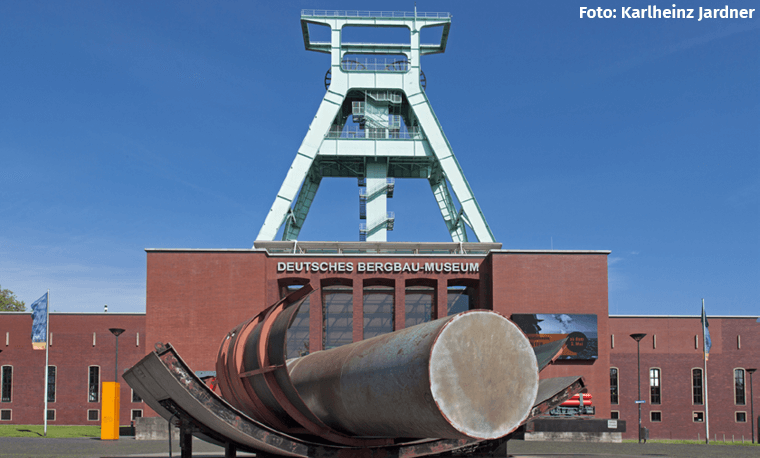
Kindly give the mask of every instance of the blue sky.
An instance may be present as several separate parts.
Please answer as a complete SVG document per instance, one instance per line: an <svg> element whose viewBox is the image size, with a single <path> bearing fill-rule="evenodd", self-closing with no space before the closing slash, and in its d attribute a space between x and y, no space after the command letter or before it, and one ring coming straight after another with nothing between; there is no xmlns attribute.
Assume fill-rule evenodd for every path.
<svg viewBox="0 0 760 458"><path fill-rule="evenodd" d="M609 250L609 301L611 314L698 314L704 297L709 314L759 314L760 288L760 14L750 19L579 19L579 7L597 5L573 1L417 2L418 11L448 11L454 15L446 54L423 57L429 97L497 240L507 249ZM356 9L356 2L46 2L4 1L0 3L0 205L0 286L13 290L28 305L50 288L53 311L87 312L145 311L145 248L250 248L323 95L328 55L304 51L299 22L301 8ZM358 240L358 192L355 180L324 180L301 234L301 240ZM397 214L392 241L447 241L449 237L425 180L399 180L388 208ZM364 5L365 9L411 11L415 3L387 1ZM678 8L723 7L726 2L680 2ZM631 1L599 6L641 8L653 3ZM756 1L730 1L731 8L760 8Z"/></svg>

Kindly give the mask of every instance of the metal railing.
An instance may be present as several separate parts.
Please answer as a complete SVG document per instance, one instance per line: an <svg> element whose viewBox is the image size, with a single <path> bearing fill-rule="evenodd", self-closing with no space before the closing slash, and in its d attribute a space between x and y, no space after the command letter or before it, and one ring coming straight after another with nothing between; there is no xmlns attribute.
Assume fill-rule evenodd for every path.
<svg viewBox="0 0 760 458"><path fill-rule="evenodd" d="M345 71L368 72L407 72L410 67L409 61L389 59L369 58L360 60L354 59L343 60L341 63L341 69Z"/></svg>
<svg viewBox="0 0 760 458"><path fill-rule="evenodd" d="M423 12L387 11L363 11L341 10L330 10L304 9L300 12L302 17L334 17L357 18L444 18L442 19L451 18L451 14L447 12Z"/></svg>
<svg viewBox="0 0 760 458"><path fill-rule="evenodd" d="M361 129L357 127L349 127L342 131L336 129L332 129L326 134L326 138L331 139L378 139L401 140L420 140L424 139L424 135L420 127L414 127L408 130L388 129L379 128L367 129Z"/></svg>

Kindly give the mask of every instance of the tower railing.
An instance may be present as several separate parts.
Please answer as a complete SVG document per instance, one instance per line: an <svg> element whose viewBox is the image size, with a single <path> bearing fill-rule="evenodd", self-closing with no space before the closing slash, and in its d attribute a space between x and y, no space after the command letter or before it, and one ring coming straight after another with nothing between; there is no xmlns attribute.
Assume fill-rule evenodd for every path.
<svg viewBox="0 0 760 458"><path fill-rule="evenodd" d="M369 129L361 129L358 127L349 126L342 130L332 129L326 134L325 138L332 139L367 139L404 140L421 140L425 138L422 129L418 127L412 127L407 130L379 128Z"/></svg>
<svg viewBox="0 0 760 458"><path fill-rule="evenodd" d="M341 10L330 10L308 9L304 9L300 12L302 17L321 17L354 18L375 18L373 17L385 18L451 18L451 14L447 12L423 12L385 11L363 11Z"/></svg>
<svg viewBox="0 0 760 458"><path fill-rule="evenodd" d="M405 60L378 58L366 58L364 59L348 59L341 61L341 66L342 70L350 72L407 72L410 67L409 61Z"/></svg>

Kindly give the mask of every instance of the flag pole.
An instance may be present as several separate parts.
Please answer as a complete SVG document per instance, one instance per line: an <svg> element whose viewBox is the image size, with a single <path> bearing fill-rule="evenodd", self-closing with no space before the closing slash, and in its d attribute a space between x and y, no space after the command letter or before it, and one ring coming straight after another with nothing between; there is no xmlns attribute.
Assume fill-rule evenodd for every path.
<svg viewBox="0 0 760 458"><path fill-rule="evenodd" d="M47 431L47 421L48 399L48 395L47 391L48 387L49 355L49 328L50 324L49 319L49 288L47 292L46 317L45 342L46 353L45 360L45 376L43 385L44 405L44 410L43 414L44 418L44 437L46 437Z"/></svg>
<svg viewBox="0 0 760 458"><path fill-rule="evenodd" d="M704 394L705 400L705 420L706 442L709 446L709 415L708 400L707 361L707 357L706 324L706 317L704 303L704 297L702 300L702 315L703 345L703 353L704 375L704 386L705 390Z"/></svg>

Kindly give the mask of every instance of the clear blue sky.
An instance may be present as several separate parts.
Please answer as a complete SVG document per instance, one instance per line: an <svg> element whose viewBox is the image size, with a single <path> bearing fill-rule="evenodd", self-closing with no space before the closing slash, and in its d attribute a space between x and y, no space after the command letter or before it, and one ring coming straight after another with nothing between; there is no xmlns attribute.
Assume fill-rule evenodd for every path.
<svg viewBox="0 0 760 458"><path fill-rule="evenodd" d="M622 19L620 7L642 8L654 2L598 2L617 10L618 19L579 19L579 7L597 5L572 1L417 2L418 11L451 11L453 18L447 53L423 58L430 99L497 240L507 249L609 250L609 301L611 314L698 314L702 297L710 314L759 314L760 305L760 14L750 19ZM358 2L137 2L34 2L0 1L0 283L29 305L50 288L53 310L87 312L145 311L146 248L250 248L322 98L328 55L304 51L299 22L301 8L356 9ZM300 237L304 240L358 240L358 192L355 180L324 180ZM392 241L447 241L449 237L425 180L399 180L388 209L397 212ZM362 3L363 9L411 11L413 1ZM677 1L678 8L723 7L726 1ZM728 1L731 8L760 8L755 0Z"/></svg>

